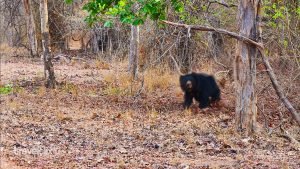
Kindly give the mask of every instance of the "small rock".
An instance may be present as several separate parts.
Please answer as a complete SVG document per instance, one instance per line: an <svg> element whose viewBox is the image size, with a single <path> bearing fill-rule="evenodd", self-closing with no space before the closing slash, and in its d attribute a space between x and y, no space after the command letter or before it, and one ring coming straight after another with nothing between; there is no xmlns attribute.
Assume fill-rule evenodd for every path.
<svg viewBox="0 0 300 169"><path fill-rule="evenodd" d="M128 153L126 149L122 147L120 149L119 147L119 152L122 154L127 154Z"/></svg>

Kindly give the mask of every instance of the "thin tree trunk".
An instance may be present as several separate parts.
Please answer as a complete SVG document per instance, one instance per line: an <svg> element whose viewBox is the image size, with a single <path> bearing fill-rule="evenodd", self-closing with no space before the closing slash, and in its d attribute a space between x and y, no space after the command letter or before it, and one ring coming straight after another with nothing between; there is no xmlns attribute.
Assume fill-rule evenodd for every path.
<svg viewBox="0 0 300 169"><path fill-rule="evenodd" d="M91 43L92 50L94 53L98 53L99 51L99 44L98 39L99 41L98 31L95 27L93 30L93 31Z"/></svg>
<svg viewBox="0 0 300 169"><path fill-rule="evenodd" d="M190 48L191 43L190 36L190 29L186 29L181 32L179 32L178 42L177 47L178 52L178 56L182 62L181 71L184 74L186 74L191 72L191 63L190 65L191 59L191 55Z"/></svg>
<svg viewBox="0 0 300 169"><path fill-rule="evenodd" d="M30 43L31 56L34 57L38 56L37 41L36 35L36 31L34 19L33 13L31 8L31 4L30 0L23 0L24 7L25 9L26 19L26 23L28 35L29 45Z"/></svg>
<svg viewBox="0 0 300 169"><path fill-rule="evenodd" d="M219 58L223 52L224 44L221 33L216 32L209 32L208 35L208 44L210 49L211 57L213 57L215 60L218 56ZM208 22L215 28L219 28L220 26L220 20L217 18L213 16L209 16L211 17L208 17Z"/></svg>
<svg viewBox="0 0 300 169"><path fill-rule="evenodd" d="M139 36L139 27L137 26L132 25L131 28L131 34L130 45L129 62L129 70L130 74L134 80L137 76L138 68L138 54Z"/></svg>
<svg viewBox="0 0 300 169"><path fill-rule="evenodd" d="M55 78L53 65L51 61L52 58L51 55L49 48L50 40L49 30L48 19L48 13L47 0L40 0L40 11L41 23L42 41L43 53L44 69L44 73L46 81L45 86L48 88L55 88L55 82L56 84Z"/></svg>
<svg viewBox="0 0 300 169"><path fill-rule="evenodd" d="M245 132L245 136L255 132L256 127L257 109L256 102L257 104L257 97L255 92L256 78L256 66L257 48L253 45L246 44L242 41L238 41L237 45L237 49L234 64L234 75L236 91L236 120L237 130ZM258 8L260 4L260 0L241 0L239 5L238 22L240 30L240 34L244 36L249 37L249 39L257 39L258 31L257 19L260 8Z"/></svg>

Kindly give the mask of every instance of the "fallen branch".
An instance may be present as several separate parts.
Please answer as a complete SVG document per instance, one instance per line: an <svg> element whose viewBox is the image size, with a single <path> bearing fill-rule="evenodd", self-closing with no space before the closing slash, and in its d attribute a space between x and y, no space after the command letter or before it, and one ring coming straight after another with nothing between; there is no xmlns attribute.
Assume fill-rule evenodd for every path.
<svg viewBox="0 0 300 169"><path fill-rule="evenodd" d="M278 82L273 70L269 63L268 58L265 57L264 52L263 50L259 50L261 54L262 55L260 55L263 61L263 62L267 69L267 72L269 76L272 83L273 88L275 89L276 93L282 102L292 115L294 119L295 119L299 126L300 126L300 116L297 112L296 110L289 101L284 94L284 93Z"/></svg>
<svg viewBox="0 0 300 169"><path fill-rule="evenodd" d="M300 127L300 116L284 94L279 84L272 68L268 60L265 56L264 52L264 48L263 44L254 41L246 37L233 32L232 32L222 29L215 28L207 26L195 25L191 25L176 23L164 20L162 22L170 25L187 28L188 29L192 29L202 31L212 31L227 35L238 40L248 44L256 46L260 52L263 60L263 62L266 67L268 71L267 72L269 76L276 93L285 106L289 111L294 119L298 124Z"/></svg>
<svg viewBox="0 0 300 169"><path fill-rule="evenodd" d="M284 130L283 129L284 135L283 136L287 137L291 142L292 143L298 148L296 149L300 149L300 142L298 141L291 135L290 134L288 131Z"/></svg>

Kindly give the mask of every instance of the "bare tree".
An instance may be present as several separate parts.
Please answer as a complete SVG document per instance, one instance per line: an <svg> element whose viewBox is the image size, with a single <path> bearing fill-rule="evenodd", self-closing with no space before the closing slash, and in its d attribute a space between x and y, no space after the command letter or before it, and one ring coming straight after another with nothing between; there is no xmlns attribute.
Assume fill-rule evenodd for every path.
<svg viewBox="0 0 300 169"><path fill-rule="evenodd" d="M23 46L22 41L23 34L22 27L23 23L24 24L22 13L23 8L21 3L19 3L23 1L16 1L2 0L0 3L1 9L0 14L1 16L2 14L4 23L0 25L1 29L6 33L1 33L2 36L5 36L5 42L7 42L9 46L14 47L18 47Z"/></svg>
<svg viewBox="0 0 300 169"><path fill-rule="evenodd" d="M139 36L139 27L137 26L132 25L131 28L131 34L130 45L129 62L129 71L133 79L135 79L137 75L138 69L138 54Z"/></svg>
<svg viewBox="0 0 300 169"><path fill-rule="evenodd" d="M254 132L256 127L257 109L256 102L257 104L257 97L255 92L256 78L256 59L258 51L256 46L247 44L242 41L238 41L237 45L236 54L234 62L234 75L236 91L236 124L239 131L245 131L246 135L250 134ZM241 0L239 5L238 22L238 26L240 30L239 34L249 38L250 39L258 40L259 29L257 21L259 21L259 17L261 1L259 0Z"/></svg>
<svg viewBox="0 0 300 169"><path fill-rule="evenodd" d="M34 19L33 13L31 7L31 1L29 0L23 0L24 7L25 11L26 22L28 37L29 42L30 46L30 52L32 57L34 57L38 56L37 40L36 35L36 31Z"/></svg>
<svg viewBox="0 0 300 169"><path fill-rule="evenodd" d="M191 57L192 59L191 52L191 34L190 29L185 29L181 32L179 32L178 39L177 48L178 56L181 60L182 61L181 72L185 74L191 72Z"/></svg>
<svg viewBox="0 0 300 169"><path fill-rule="evenodd" d="M48 88L55 88L55 82L56 84L55 78L53 65L51 59L52 59L49 46L50 42L49 28L48 21L48 11L47 0L40 0L40 9L41 25L42 39L43 53L44 69L44 73L46 81L45 86Z"/></svg>

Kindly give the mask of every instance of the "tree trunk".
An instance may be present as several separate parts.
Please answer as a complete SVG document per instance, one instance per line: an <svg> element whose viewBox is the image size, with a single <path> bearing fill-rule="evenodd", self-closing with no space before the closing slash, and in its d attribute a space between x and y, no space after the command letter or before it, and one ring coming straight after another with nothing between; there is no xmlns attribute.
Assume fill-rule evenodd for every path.
<svg viewBox="0 0 300 169"><path fill-rule="evenodd" d="M190 34L190 30L186 29L185 29L181 32L179 32L178 42L177 46L178 56L180 59L182 64L181 69L180 71L184 74L190 73L191 71L191 54L190 50L191 46Z"/></svg>
<svg viewBox="0 0 300 169"><path fill-rule="evenodd" d="M257 106L256 105L257 101L257 97L255 92L256 78L256 64L257 50L255 46L247 44L242 41L238 41L237 45L237 49L234 64L234 75L236 91L236 123L238 131L243 131L245 135L248 135L254 133L256 128ZM257 22L259 18L260 0L241 0L239 6L238 21L238 25L240 29L240 35L246 36L253 40L257 40L259 31Z"/></svg>
<svg viewBox="0 0 300 169"><path fill-rule="evenodd" d="M44 73L46 81L45 86L48 88L55 88L55 82L56 84L55 78L53 65L51 61L52 58L51 55L49 47L50 41L49 29L48 20L48 13L47 0L40 0L40 11L41 23L42 41L43 53L44 69Z"/></svg>
<svg viewBox="0 0 300 169"><path fill-rule="evenodd" d="M220 33L213 31L208 33L208 43L210 50L211 58L212 56L215 60L218 56L219 58L223 53L224 44L222 36ZM217 18L213 16L209 16L211 17L208 17L208 22L215 28L219 28L220 26L220 20Z"/></svg>
<svg viewBox="0 0 300 169"><path fill-rule="evenodd" d="M28 35L28 40L29 40L31 56L34 57L38 56L37 41L36 35L36 31L34 19L33 13L31 8L31 4L30 0L23 0L24 8L25 8L26 22L27 29Z"/></svg>
<svg viewBox="0 0 300 169"><path fill-rule="evenodd" d="M130 74L134 80L137 76L138 68L138 54L139 36L139 27L137 26L132 25L131 28L131 34L130 45L129 62L129 70Z"/></svg>

